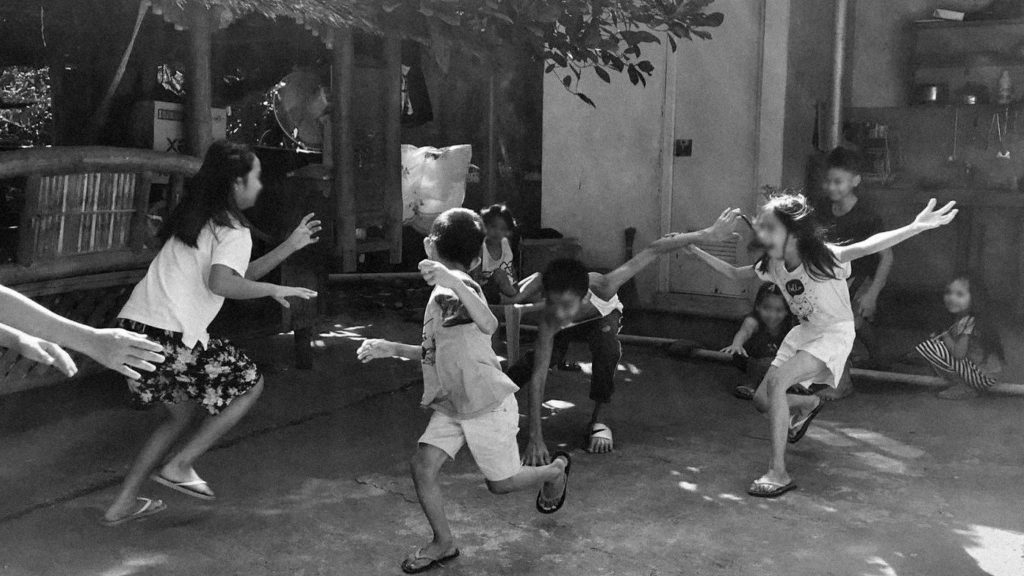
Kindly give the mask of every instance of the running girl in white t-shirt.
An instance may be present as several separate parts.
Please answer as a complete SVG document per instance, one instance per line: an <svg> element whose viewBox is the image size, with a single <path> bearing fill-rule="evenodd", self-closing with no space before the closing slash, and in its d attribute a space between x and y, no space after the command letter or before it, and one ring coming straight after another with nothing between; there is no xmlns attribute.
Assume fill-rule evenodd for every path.
<svg viewBox="0 0 1024 576"><path fill-rule="evenodd" d="M803 195L782 193L773 195L762 209L756 224L757 237L767 251L755 265L737 268L694 247L691 251L716 270L733 279L751 279L756 276L778 285L800 323L786 336L764 381L754 396L756 407L770 416L771 454L768 472L748 487L751 496L774 498L796 487L786 469L784 456L787 442L794 443L802 438L812 420L821 409L823 401L816 396L787 393L792 386L816 383L837 387L855 338L854 319L847 282L851 261L890 248L915 235L951 222L957 213L952 202L937 210L934 198L910 225L873 236L861 242L843 246L825 244L823 233ZM740 217L739 211L732 211L734 221Z"/></svg>
<svg viewBox="0 0 1024 576"><path fill-rule="evenodd" d="M250 263L252 240L242 211L253 206L261 189L259 160L248 147L219 140L212 144L186 195L172 213L163 232L165 243L119 315L119 327L141 334L162 345L166 360L154 370L127 381L135 403L142 408L162 403L169 415L144 445L128 473L118 495L103 517L102 524L113 525L148 516L166 509L161 501L137 496L146 477L177 491L203 500L214 500L214 493L193 469L193 463L249 411L262 390L263 379L254 363L227 340L210 337L206 330L226 299L274 298L287 308L289 296L307 299L317 296L313 290L256 282L294 252L316 241L321 224L309 213L286 241L266 255ZM191 439L184 443L173 457L163 460L174 443L183 435L200 406L207 414Z"/></svg>

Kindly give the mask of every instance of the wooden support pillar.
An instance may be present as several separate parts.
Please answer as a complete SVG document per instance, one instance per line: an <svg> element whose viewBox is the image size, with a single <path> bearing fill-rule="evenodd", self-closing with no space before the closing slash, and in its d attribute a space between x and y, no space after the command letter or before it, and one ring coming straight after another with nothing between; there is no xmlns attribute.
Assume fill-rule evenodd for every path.
<svg viewBox="0 0 1024 576"><path fill-rule="evenodd" d="M401 146L401 124L402 102L401 88L402 80L402 57L401 38L389 34L385 40L385 56L387 73L384 138L385 154L385 184L384 189L388 212L387 237L390 242L390 260L392 264L402 263L402 220L403 214Z"/></svg>
<svg viewBox="0 0 1024 576"><path fill-rule="evenodd" d="M335 201L338 236L335 253L341 257L343 273L355 271L357 266L356 209L354 178L354 162L352 110L352 99L354 75L354 47L352 30L340 28L335 31L331 63L331 108L333 195Z"/></svg>
<svg viewBox="0 0 1024 576"><path fill-rule="evenodd" d="M211 42L212 27L211 14L207 9L192 5L188 10L188 61L186 81L187 90L185 111L187 147L189 154L202 158L212 141L212 117Z"/></svg>
<svg viewBox="0 0 1024 576"><path fill-rule="evenodd" d="M493 73L489 76L488 85L487 122L487 145L486 168L486 185L483 196L483 205L487 206L497 202L497 183L498 179L497 158L497 145L496 93L496 81Z"/></svg>

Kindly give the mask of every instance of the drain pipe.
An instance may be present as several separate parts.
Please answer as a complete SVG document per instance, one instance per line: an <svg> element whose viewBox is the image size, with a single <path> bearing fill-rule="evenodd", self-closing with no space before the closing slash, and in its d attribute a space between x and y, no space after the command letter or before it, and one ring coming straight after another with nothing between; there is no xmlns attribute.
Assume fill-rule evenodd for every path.
<svg viewBox="0 0 1024 576"><path fill-rule="evenodd" d="M828 151L838 147L842 142L842 119L844 68L845 68L848 6L848 0L835 0L834 38L831 101L831 106L827 144Z"/></svg>

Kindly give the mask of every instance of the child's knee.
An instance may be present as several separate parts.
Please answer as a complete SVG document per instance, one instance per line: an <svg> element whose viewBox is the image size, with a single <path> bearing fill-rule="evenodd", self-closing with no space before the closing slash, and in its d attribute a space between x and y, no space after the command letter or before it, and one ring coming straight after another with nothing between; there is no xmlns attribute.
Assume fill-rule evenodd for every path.
<svg viewBox="0 0 1024 576"><path fill-rule="evenodd" d="M497 481L486 480L487 489L493 494L500 495L508 494L514 491L513 483L511 478L503 480Z"/></svg>
<svg viewBox="0 0 1024 576"><path fill-rule="evenodd" d="M410 472L416 478L422 479L434 477L438 474L442 465L447 457L440 449L427 445L421 444L413 456L410 461Z"/></svg>

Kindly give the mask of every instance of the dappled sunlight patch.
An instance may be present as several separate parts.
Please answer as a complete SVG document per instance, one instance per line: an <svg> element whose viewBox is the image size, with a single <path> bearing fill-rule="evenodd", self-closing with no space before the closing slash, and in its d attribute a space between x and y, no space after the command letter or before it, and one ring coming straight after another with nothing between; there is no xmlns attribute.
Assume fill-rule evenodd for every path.
<svg viewBox="0 0 1024 576"><path fill-rule="evenodd" d="M1024 573L1024 534L1017 532L981 525L972 525L966 530L956 530L956 533L969 539L969 543L963 548L978 564L979 568L992 576L1019 576Z"/></svg>
<svg viewBox="0 0 1024 576"><path fill-rule="evenodd" d="M718 495L718 499L725 500L735 502L743 502L744 498L741 497L734 494L728 493L722 493Z"/></svg>
<svg viewBox="0 0 1024 576"><path fill-rule="evenodd" d="M135 554L122 559L116 565L97 573L98 576L130 576L136 574L148 573L152 568L166 564L168 561L168 555L160 553L154 553L150 554Z"/></svg>
<svg viewBox="0 0 1024 576"><path fill-rule="evenodd" d="M333 338L345 338L355 340L364 340L367 338L359 332L372 327L372 324L357 326L346 327L339 324L335 324L332 329L318 334L320 338L328 339Z"/></svg>
<svg viewBox="0 0 1024 576"><path fill-rule="evenodd" d="M592 369L592 363L588 362L578 362L580 369L580 373L588 376L592 375L593 370Z"/></svg>
<svg viewBox="0 0 1024 576"><path fill-rule="evenodd" d="M568 410L576 406L574 403L562 400L555 399L551 399L546 401L542 404L543 407L556 413L559 411Z"/></svg>
<svg viewBox="0 0 1024 576"><path fill-rule="evenodd" d="M623 372L627 372L632 375L636 376L641 374L641 370L634 364L630 363L623 363L617 365L617 371Z"/></svg>
<svg viewBox="0 0 1024 576"><path fill-rule="evenodd" d="M690 492L696 492L698 489L698 485L694 483L684 481L680 481L678 484L679 487L684 490Z"/></svg>
<svg viewBox="0 0 1024 576"><path fill-rule="evenodd" d="M823 443L833 447L852 447L858 445L856 442L840 434L835 433L827 429L820 426L812 426L807 430L806 437Z"/></svg>
<svg viewBox="0 0 1024 576"><path fill-rule="evenodd" d="M915 447L908 445L877 432L858 428L839 428L838 430L847 436L868 444L897 456L904 458L916 459L924 455L924 451Z"/></svg>
<svg viewBox="0 0 1024 576"><path fill-rule="evenodd" d="M892 474L914 476L920 476L920 472L910 470L904 462L875 452L855 452L854 455L863 463L881 472Z"/></svg>
<svg viewBox="0 0 1024 576"><path fill-rule="evenodd" d="M873 568L870 571L863 574L863 576L899 576L892 566L887 563L883 558L877 556L873 556L866 560L867 564Z"/></svg>

